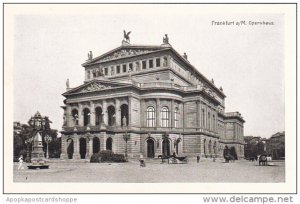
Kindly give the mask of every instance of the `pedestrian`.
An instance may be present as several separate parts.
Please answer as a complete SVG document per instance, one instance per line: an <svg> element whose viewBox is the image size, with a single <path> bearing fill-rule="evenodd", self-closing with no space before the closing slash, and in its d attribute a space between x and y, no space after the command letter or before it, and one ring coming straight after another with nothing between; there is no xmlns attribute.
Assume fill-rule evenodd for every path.
<svg viewBox="0 0 300 204"><path fill-rule="evenodd" d="M21 155L18 160L19 160L19 163L18 170L23 169L24 169L23 164L23 156Z"/></svg>
<svg viewBox="0 0 300 204"><path fill-rule="evenodd" d="M146 166L145 162L143 158L143 155L140 155L140 161L139 159L140 163L140 167L145 167Z"/></svg>
<svg viewBox="0 0 300 204"><path fill-rule="evenodd" d="M197 163L199 163L200 159L200 155L197 155Z"/></svg>
<svg viewBox="0 0 300 204"><path fill-rule="evenodd" d="M216 159L214 155L213 158L213 162L216 162Z"/></svg>

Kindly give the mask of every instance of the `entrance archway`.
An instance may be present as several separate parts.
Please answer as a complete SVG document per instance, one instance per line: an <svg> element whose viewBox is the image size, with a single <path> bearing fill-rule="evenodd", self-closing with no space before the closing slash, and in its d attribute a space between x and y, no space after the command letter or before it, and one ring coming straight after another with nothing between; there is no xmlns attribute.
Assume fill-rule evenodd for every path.
<svg viewBox="0 0 300 204"><path fill-rule="evenodd" d="M86 151L86 139L84 138L80 138L79 142L80 144L80 157L81 159L85 159Z"/></svg>
<svg viewBox="0 0 300 204"><path fill-rule="evenodd" d="M128 115L129 117L128 110L128 105L126 104L122 104L120 108L121 108L121 120L120 118L121 122L121 126L128 126L129 122L128 124L129 121L128 118L129 120ZM127 122L126 123L126 124L123 123Z"/></svg>
<svg viewBox="0 0 300 204"><path fill-rule="evenodd" d="M150 158L154 158L155 153L154 150L154 146L155 144L153 139L148 139L147 142L147 157Z"/></svg>
<svg viewBox="0 0 300 204"><path fill-rule="evenodd" d="M108 139L107 137L106 144L106 150L112 150L112 145L113 141L111 137L109 137Z"/></svg>
<svg viewBox="0 0 300 204"><path fill-rule="evenodd" d="M93 153L98 153L100 150L100 141L98 137L94 137L93 140Z"/></svg>
<svg viewBox="0 0 300 204"><path fill-rule="evenodd" d="M113 106L109 106L107 110L108 110L108 125L111 126L115 125L115 107Z"/></svg>
<svg viewBox="0 0 300 204"><path fill-rule="evenodd" d="M163 139L162 146L162 151L163 155L170 156L170 143L169 139Z"/></svg>
<svg viewBox="0 0 300 204"><path fill-rule="evenodd" d="M67 151L68 159L72 159L73 158L74 148L74 143L72 139L68 139L67 142Z"/></svg>
<svg viewBox="0 0 300 204"><path fill-rule="evenodd" d="M236 161L238 159L235 147L231 147L229 151L230 153L235 159Z"/></svg>

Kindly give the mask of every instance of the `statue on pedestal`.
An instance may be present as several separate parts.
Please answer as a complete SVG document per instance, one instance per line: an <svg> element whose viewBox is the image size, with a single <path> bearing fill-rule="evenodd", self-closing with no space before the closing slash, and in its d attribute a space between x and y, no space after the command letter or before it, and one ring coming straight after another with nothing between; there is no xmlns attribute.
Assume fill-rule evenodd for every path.
<svg viewBox="0 0 300 204"><path fill-rule="evenodd" d="M163 37L163 43L165 44L169 44L169 41L168 34L165 34L165 37Z"/></svg>

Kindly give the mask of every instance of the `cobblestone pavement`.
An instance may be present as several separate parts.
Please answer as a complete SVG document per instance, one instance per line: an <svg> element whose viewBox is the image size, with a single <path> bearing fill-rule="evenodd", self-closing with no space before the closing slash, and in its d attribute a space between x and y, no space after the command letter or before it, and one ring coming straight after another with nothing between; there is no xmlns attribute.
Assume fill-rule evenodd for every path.
<svg viewBox="0 0 300 204"><path fill-rule="evenodd" d="M258 162L251 162L244 160L239 160L232 163L225 163L220 160L213 162L210 160L201 161L197 163L193 160L186 164L161 164L161 160L154 159L152 160L146 160L146 167L139 167L139 160L131 160L127 163L90 163L84 160L79 161L65 160L50 160L50 169L32 170L27 169L26 164L24 169L18 170L18 163L14 163L14 182L99 182L103 183L108 182L123 182L138 183L145 182L149 183L168 182L254 182L285 182L285 165L284 161L273 162L274 166L258 166Z"/></svg>

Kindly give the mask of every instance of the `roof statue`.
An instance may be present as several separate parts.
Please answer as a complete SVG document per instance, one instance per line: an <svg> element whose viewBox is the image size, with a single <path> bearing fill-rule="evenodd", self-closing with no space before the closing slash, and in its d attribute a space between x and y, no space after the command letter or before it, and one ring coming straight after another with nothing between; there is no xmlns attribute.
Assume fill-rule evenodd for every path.
<svg viewBox="0 0 300 204"><path fill-rule="evenodd" d="M184 53L183 57L187 60L188 57L186 53L184 51Z"/></svg>
<svg viewBox="0 0 300 204"><path fill-rule="evenodd" d="M169 44L169 41L168 34L165 34L165 37L163 37L163 43L165 44Z"/></svg>
<svg viewBox="0 0 300 204"><path fill-rule="evenodd" d="M69 79L67 79L66 84L66 88L69 89L70 88L69 83Z"/></svg>
<svg viewBox="0 0 300 204"><path fill-rule="evenodd" d="M130 43L130 39L129 34L130 36L131 31L130 31L126 33L125 29L124 32L124 40L129 43Z"/></svg>
<svg viewBox="0 0 300 204"><path fill-rule="evenodd" d="M92 51L89 51L88 56L88 60L92 60L93 58L93 56Z"/></svg>

